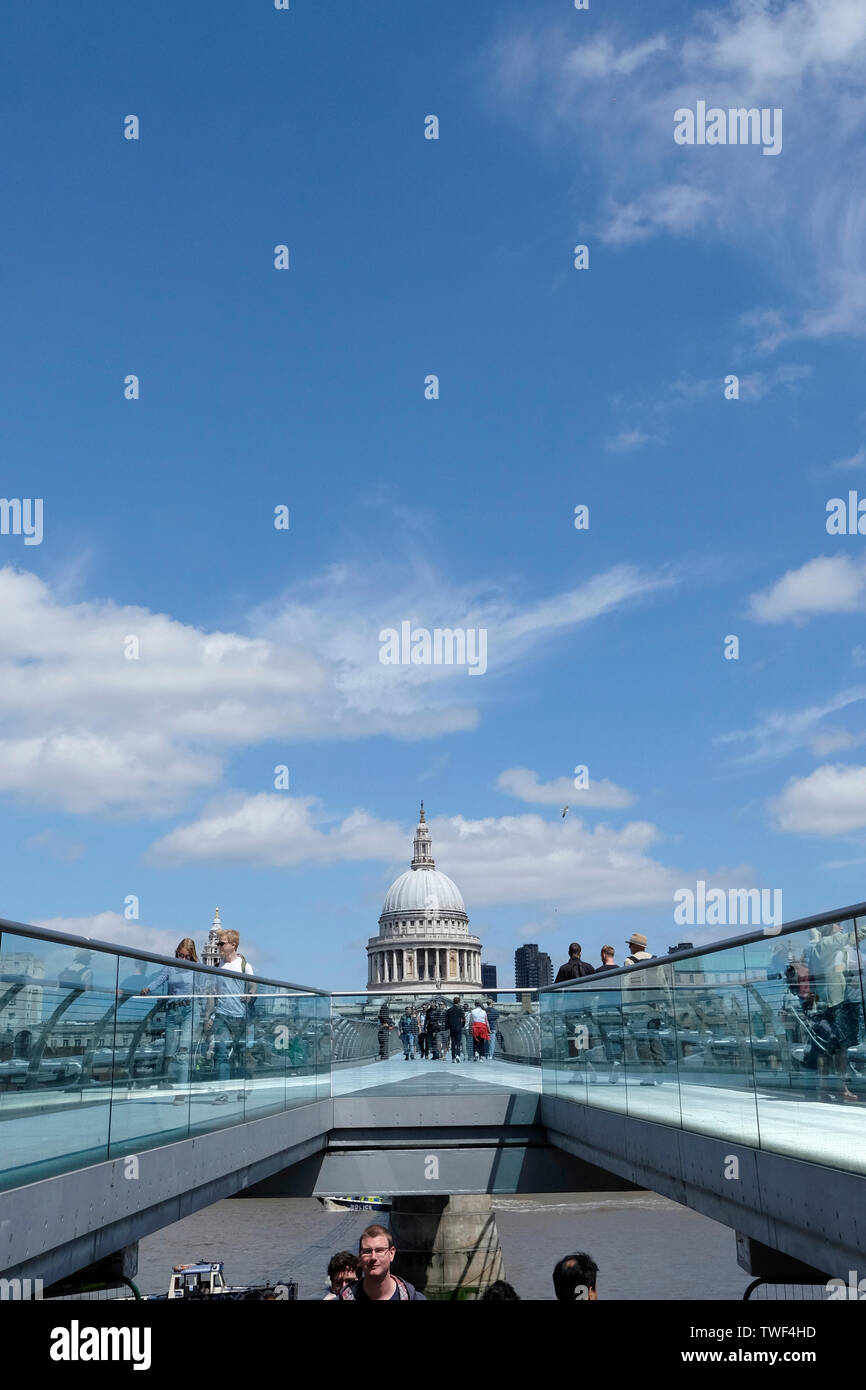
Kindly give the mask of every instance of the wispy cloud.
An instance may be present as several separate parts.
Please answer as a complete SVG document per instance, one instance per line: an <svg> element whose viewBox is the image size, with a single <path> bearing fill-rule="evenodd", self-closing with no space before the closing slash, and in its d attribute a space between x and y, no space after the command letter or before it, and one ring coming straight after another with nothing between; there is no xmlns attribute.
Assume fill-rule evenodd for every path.
<svg viewBox="0 0 866 1390"><path fill-rule="evenodd" d="M861 445L852 455L844 459L834 462L830 467L830 471L849 471L862 468L866 462L866 448Z"/></svg>
<svg viewBox="0 0 866 1390"><path fill-rule="evenodd" d="M734 731L717 737L713 740L716 745L753 745L735 761L740 765L781 759L807 746L818 756L824 756L828 753L861 741L862 736L840 729L823 730L819 727L826 718L866 700L866 686L844 690L822 704L796 710L779 711L768 714L758 723L748 730Z"/></svg>
<svg viewBox="0 0 866 1390"><path fill-rule="evenodd" d="M639 449L649 442L655 442L652 435L638 428L622 431L617 435L606 442L606 449L612 453L620 453L631 452Z"/></svg>
<svg viewBox="0 0 866 1390"><path fill-rule="evenodd" d="M734 0L722 9L685 10L681 24L653 28L651 15L646 16L647 33L637 42L611 25L603 38L563 20L504 18L481 60L488 100L547 142L572 147L581 171L582 224L611 246L626 248L658 236L699 238L763 260L785 297L779 305L758 305L744 322L756 335L758 348L770 351L787 341L866 333L866 152L862 138L866 120L861 74L866 57L866 11L860 0ZM678 147L673 140L673 112L702 99L724 108L776 106L784 111L784 144L780 159L754 158L758 150ZM597 178L596 212L586 210L587 174Z"/></svg>
<svg viewBox="0 0 866 1390"><path fill-rule="evenodd" d="M558 806L566 805L573 806L578 813L585 807L622 808L633 804L636 799L634 794L605 779L594 780L590 777L588 786L575 789L574 778L561 777L548 782L540 782L536 772L522 767L514 767L503 771L497 779L496 788L528 803Z"/></svg>

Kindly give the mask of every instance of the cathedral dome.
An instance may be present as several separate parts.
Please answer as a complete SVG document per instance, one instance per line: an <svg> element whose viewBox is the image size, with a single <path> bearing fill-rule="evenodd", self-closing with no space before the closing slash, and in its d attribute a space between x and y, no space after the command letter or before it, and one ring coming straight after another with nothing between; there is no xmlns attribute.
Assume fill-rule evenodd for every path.
<svg viewBox="0 0 866 1390"><path fill-rule="evenodd" d="M452 880L444 873L434 868L414 868L406 871L398 877L388 890L383 904L382 915L396 914L417 916L426 914L435 916L442 912L465 912L465 906L460 891Z"/></svg>
<svg viewBox="0 0 866 1390"><path fill-rule="evenodd" d="M437 992L443 987L464 989L481 983L481 944L479 938L469 934L469 921L461 893L451 878L436 868L422 801L414 839L411 868L400 875L388 889L379 920L379 935L368 940L368 988L386 992L419 989L423 992Z"/></svg>

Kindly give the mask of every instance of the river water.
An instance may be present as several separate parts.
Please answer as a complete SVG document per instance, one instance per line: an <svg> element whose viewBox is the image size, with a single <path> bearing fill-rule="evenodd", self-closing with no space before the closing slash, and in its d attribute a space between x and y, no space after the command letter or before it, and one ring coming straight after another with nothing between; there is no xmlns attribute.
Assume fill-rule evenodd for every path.
<svg viewBox="0 0 866 1390"><path fill-rule="evenodd" d="M589 1252L599 1266L599 1298L607 1300L740 1300L751 1277L737 1266L734 1233L729 1229L650 1191L524 1196L494 1198L506 1277L525 1300L553 1300L552 1269L561 1256L580 1249ZM320 1299L326 1291L326 1267L331 1254L341 1249L356 1250L360 1233L373 1217L354 1212L326 1212L315 1198L243 1198L220 1202L140 1241L138 1286L143 1293L166 1292L171 1265L200 1259L224 1261L227 1282L245 1284L297 1280L301 1299ZM393 1267L399 1274L399 1251Z"/></svg>

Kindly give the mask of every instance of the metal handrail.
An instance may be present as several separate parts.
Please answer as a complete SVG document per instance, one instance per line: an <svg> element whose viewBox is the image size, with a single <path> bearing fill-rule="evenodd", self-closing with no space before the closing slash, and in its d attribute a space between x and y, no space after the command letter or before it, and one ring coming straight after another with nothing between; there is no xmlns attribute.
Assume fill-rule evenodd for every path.
<svg viewBox="0 0 866 1390"><path fill-rule="evenodd" d="M125 944L105 942L95 938L73 935L0 918L0 936L5 931L71 946L80 949L84 948L130 959L141 959L184 970L188 969L214 975L220 974L220 968L208 966L199 962L179 961L177 957L168 957L142 949L128 948ZM307 986L302 986L258 975L251 978L259 983L270 984L294 990L301 994L328 996L329 991Z"/></svg>
<svg viewBox="0 0 866 1390"><path fill-rule="evenodd" d="M73 935L0 918L0 936L5 931L76 947L95 950L130 959L140 959L217 976L220 968L187 961L179 966L176 958L87 937ZM768 939L766 930L755 931L681 951L667 952L631 966L619 966L604 972L606 980L663 964L705 956ZM542 993L592 988L592 975L556 985L524 988L503 986L458 988L456 982L440 983L439 992L480 995ZM866 902L796 920L773 930L772 937L779 938L797 932L859 917L866 917ZM382 994L386 998L401 994L418 994L431 992L422 989L381 991L371 988L349 991L331 991L255 975L254 979L260 983L293 990L296 994L337 998Z"/></svg>
<svg viewBox="0 0 866 1390"><path fill-rule="evenodd" d="M603 978L607 980L617 975L624 975L648 968L654 968L663 963L696 958L768 939L777 939L796 932L866 916L866 902L818 914L782 925L770 934L764 928L734 937L681 951L676 951L654 956L631 966L616 966L614 970L606 970ZM594 976L585 976L577 980L564 981L557 985L543 987L543 992L568 990L590 985Z"/></svg>

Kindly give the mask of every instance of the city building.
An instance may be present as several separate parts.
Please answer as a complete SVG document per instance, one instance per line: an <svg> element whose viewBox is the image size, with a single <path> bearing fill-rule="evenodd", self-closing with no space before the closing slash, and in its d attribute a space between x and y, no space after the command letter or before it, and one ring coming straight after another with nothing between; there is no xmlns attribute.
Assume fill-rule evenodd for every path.
<svg viewBox="0 0 866 1390"><path fill-rule="evenodd" d="M411 867L397 878L387 892L379 920L379 934L368 941L368 987L377 992L459 990L481 984L481 941L469 933L469 921L461 893L453 881L436 867L422 801L419 822L415 832Z"/></svg>
<svg viewBox="0 0 866 1390"><path fill-rule="evenodd" d="M553 968L551 959L548 953L539 951L537 943L529 943L515 951L515 988L539 988L553 984Z"/></svg>
<svg viewBox="0 0 866 1390"><path fill-rule="evenodd" d="M481 970L481 984L485 991L490 990L495 990L497 987L497 967L493 965L482 963Z"/></svg>

